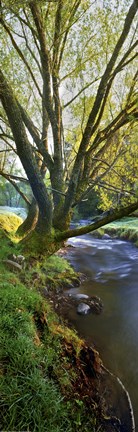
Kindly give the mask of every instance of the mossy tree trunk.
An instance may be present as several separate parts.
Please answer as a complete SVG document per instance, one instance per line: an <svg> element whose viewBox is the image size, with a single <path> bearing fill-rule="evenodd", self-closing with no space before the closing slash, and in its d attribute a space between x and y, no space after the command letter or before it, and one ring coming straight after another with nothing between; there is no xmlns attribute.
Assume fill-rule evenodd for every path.
<svg viewBox="0 0 138 432"><path fill-rule="evenodd" d="M38 205L41 215L45 220L45 232L51 232L52 222L52 205L46 188L41 174L38 167L32 148L28 139L24 125L19 108L14 95L11 88L8 84L1 70L0 73L1 88L0 86L1 99L9 121L15 141L19 157L26 173L35 198Z"/></svg>
<svg viewBox="0 0 138 432"><path fill-rule="evenodd" d="M19 227L17 231L17 236L18 234L21 238L22 237L28 234L29 232L34 230L36 226L38 220L39 210L38 205L35 199L36 198L33 198L28 210L28 214L26 218L23 222Z"/></svg>

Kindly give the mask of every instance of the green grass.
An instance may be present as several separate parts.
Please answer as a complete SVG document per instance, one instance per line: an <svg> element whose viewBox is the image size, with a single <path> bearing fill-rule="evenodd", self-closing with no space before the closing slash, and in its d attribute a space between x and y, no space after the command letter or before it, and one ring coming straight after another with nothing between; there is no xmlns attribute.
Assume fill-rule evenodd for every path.
<svg viewBox="0 0 138 432"><path fill-rule="evenodd" d="M136 217L126 217L128 218L123 218L120 220L115 221L104 226L93 232L92 231L92 235L96 236L101 238L105 233L107 233L112 236L117 238L123 238L121 239L132 241L138 248L138 218Z"/></svg>
<svg viewBox="0 0 138 432"><path fill-rule="evenodd" d="M74 271L66 260L62 257L55 255L53 255L47 259L44 264L44 267L46 271L52 275L55 275L55 273L61 273L68 271L72 274L74 273Z"/></svg>
<svg viewBox="0 0 138 432"><path fill-rule="evenodd" d="M43 344L40 340L34 318L35 313L38 317L44 312L46 315L50 315L49 308L44 307L41 297L36 293L29 292L23 285L19 284L14 285L8 281L3 283L1 279L0 286L1 320L1 385L1 397L2 395L1 410L2 422L1 426L2 430L24 430L39 431L58 431L71 430L65 403L58 387L49 376L49 368L53 363L57 364L59 362L57 353L61 350L60 341L56 336L53 344L53 336L50 337L48 327L45 331Z"/></svg>
<svg viewBox="0 0 138 432"><path fill-rule="evenodd" d="M41 296L33 290L31 291L18 281L18 277L14 274L5 272L4 276L0 273L0 295L1 317L0 331L1 343L0 369L1 381L0 389L1 397L1 421L0 428L4 431L59 432L65 431L70 432L85 431L89 430L96 431L94 424L96 421L91 412L86 417L85 406L73 392L72 384L76 377L75 370L67 357L63 355L63 345L72 343L77 353L81 347L81 341L73 330L71 330L60 324L58 319L51 309L48 303L44 302Z"/></svg>
<svg viewBox="0 0 138 432"><path fill-rule="evenodd" d="M122 218L121 220L115 221L107 225L110 227L121 228L127 228L132 230L136 230L134 231L138 232L138 218L134 217L128 217L126 218Z"/></svg>
<svg viewBox="0 0 138 432"><path fill-rule="evenodd" d="M85 404L85 400L80 400L75 384L80 378L78 369L72 361L72 353L78 358L83 342L74 331L64 325L53 311L48 301L44 300L33 285L32 280L33 272L37 273L41 280L42 269L54 278L56 275L73 271L62 257L52 256L41 264L36 263L34 268L22 270L19 274L8 269L3 261L12 253L17 253L18 245L14 246L1 229L0 238L2 246L0 250L0 306L1 310L0 333L0 343L1 347L0 358L0 392L1 396L0 409L0 431L29 432L89 432L96 432L99 427L99 421L93 413L92 409L88 409ZM27 285L21 282L22 277L26 277Z"/></svg>
<svg viewBox="0 0 138 432"><path fill-rule="evenodd" d="M2 348L1 353L0 368L1 374L1 415L2 419L1 426L2 430L12 430L21 431L26 430L43 432L44 431L73 431L73 420L70 416L71 406L65 403L60 388L61 385L71 385L66 369L64 373L65 365L63 359L61 364L60 356L62 349L62 337L60 331L58 336L58 320L51 310L49 305L43 301L40 295L35 292L29 290L17 281L16 277L9 274L5 282L1 274L0 283L1 327L0 325L1 345ZM45 325L43 328L43 320L45 320Z"/></svg>
<svg viewBox="0 0 138 432"><path fill-rule="evenodd" d="M79 282L79 276L74 271L74 270L64 258L57 255L53 255L48 258L44 259L40 262L35 260L33 264L30 268L23 270L21 275L22 279L27 285L31 285L36 288L41 288L42 289L46 287L52 291L53 291L59 288L62 290L62 288L69 287L73 283L77 285Z"/></svg>
<svg viewBox="0 0 138 432"><path fill-rule="evenodd" d="M105 232L117 237L134 242L135 245L138 246L138 218L134 217L129 217L127 218L122 218L121 220L115 221L103 227L104 231Z"/></svg>

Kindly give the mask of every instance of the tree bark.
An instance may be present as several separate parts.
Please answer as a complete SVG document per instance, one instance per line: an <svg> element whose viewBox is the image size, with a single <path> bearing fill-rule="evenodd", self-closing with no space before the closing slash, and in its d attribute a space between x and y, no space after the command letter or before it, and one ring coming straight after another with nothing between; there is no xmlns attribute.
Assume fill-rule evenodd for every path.
<svg viewBox="0 0 138 432"><path fill-rule="evenodd" d="M38 167L30 144L24 126L19 108L13 93L2 72L0 70L0 97L4 108L8 118L9 122L14 138L16 145L18 155L24 168L28 178L35 198L38 204L40 213L44 219L45 223L45 230L46 232L51 230L52 220L52 206L42 177Z"/></svg>
<svg viewBox="0 0 138 432"><path fill-rule="evenodd" d="M23 236L28 234L29 232L34 230L36 226L38 220L39 210L37 203L34 197L32 200L31 206L30 204L27 217L24 221L19 227L16 233L18 235L22 237Z"/></svg>

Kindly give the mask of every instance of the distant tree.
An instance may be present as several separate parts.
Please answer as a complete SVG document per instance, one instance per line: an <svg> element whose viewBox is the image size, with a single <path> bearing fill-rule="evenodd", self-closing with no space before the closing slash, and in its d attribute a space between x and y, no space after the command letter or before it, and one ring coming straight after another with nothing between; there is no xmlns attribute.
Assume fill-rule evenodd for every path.
<svg viewBox="0 0 138 432"><path fill-rule="evenodd" d="M17 155L16 151L13 146L11 146L4 134L4 138L2 144L0 152L0 187L1 185L0 194L0 205L16 206L23 205L21 206L28 205L29 207L30 203L29 198L26 198L29 194L31 199L31 188L29 188L28 181L26 178L21 178L21 173L19 168L16 164L17 160ZM3 139L3 130L1 134Z"/></svg>
<svg viewBox="0 0 138 432"><path fill-rule="evenodd" d="M2 67L0 73L0 96L2 104L1 113L2 130L1 139L6 140L11 147L11 140L21 162L33 193L33 199L28 216L31 220L29 230L33 229L33 233L26 237L26 246L48 254L56 250L64 239L91 231L111 221L124 216L138 208L138 203L134 194L125 206L107 212L90 226L74 230L69 229L70 222L73 210L87 194L93 188L113 171L116 161L119 157L120 139L118 143L118 155L115 151L113 140L117 132L122 130L124 136L129 126L134 127L138 117L136 93L136 83L137 73L135 64L136 54L136 14L138 7L138 1L134 0L131 5L128 1L119 2L115 1L112 6L107 0L101 5L98 1L86 0L74 0L70 3L66 0L48 1L11 1L1 0L1 19ZM28 224L24 224L21 228L22 233L28 232ZM118 97L117 87L125 89ZM129 70L129 78L125 78Z"/></svg>
<svg viewBox="0 0 138 432"><path fill-rule="evenodd" d="M99 208L101 204L100 194L96 193L94 189L93 189L87 194L87 198L82 199L78 204L77 208L76 209L76 215L74 211L73 215L73 219L77 219L77 221L80 219L93 219L94 216L98 216L97 215L102 213L102 209L101 211Z"/></svg>

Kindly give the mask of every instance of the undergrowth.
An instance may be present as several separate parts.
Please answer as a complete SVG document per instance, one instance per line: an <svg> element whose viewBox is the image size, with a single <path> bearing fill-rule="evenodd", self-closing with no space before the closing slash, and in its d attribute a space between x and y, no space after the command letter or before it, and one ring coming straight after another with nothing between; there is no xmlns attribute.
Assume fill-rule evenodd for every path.
<svg viewBox="0 0 138 432"><path fill-rule="evenodd" d="M79 402L78 395L73 393L73 383L76 378L75 368L70 363L69 359L65 356L63 347L67 344L73 344L77 356L81 348L82 342L74 332L60 324L58 319L49 306L48 302L44 302L41 296L33 290L32 292L20 283L17 276L9 272L0 275L0 293L1 315L0 336L1 334L1 348L0 370L1 378L1 422L0 429L6 431L19 431L48 432L77 431L79 425L79 430L85 431L85 423L89 424L89 427L94 425L94 419L92 415L86 421L85 408L82 401Z"/></svg>
<svg viewBox="0 0 138 432"><path fill-rule="evenodd" d="M1 408L1 415L2 419L1 426L2 430L10 430L51 431L59 431L72 430L71 422L69 418L69 411L63 399L60 388L51 377L51 367L53 377L59 362L59 354L61 351L61 345L59 335L53 335L49 322L53 319L48 305L44 305L40 296L34 292L30 292L25 287L15 280L13 282L0 280L0 287L1 315L1 344L2 348L1 355L1 393L2 397ZM48 321L41 338L41 329L39 329L41 322L41 318ZM62 368L62 382L64 373ZM60 377L58 379L60 383Z"/></svg>
<svg viewBox="0 0 138 432"><path fill-rule="evenodd" d="M0 391L1 395L0 418L0 430L8 432L13 431L17 432L21 431L34 432L85 432L89 430L96 432L98 429L98 421L92 411L87 409L84 402L79 396L78 392L74 390L79 371L77 371L72 355L77 359L83 343L74 331L61 324L59 319L52 309L48 301L44 300L31 283L31 276L28 276L28 285L22 283L20 277L25 273L31 274L31 270L24 270L18 275L14 270L10 271L3 260L7 259L8 255L17 252L17 246L12 244L10 240L6 237L2 230L0 236L2 247L0 251L0 301L1 311L0 334L1 343L0 366L0 374L1 378ZM65 261L56 256L50 258L45 262L43 262L43 269L53 277L58 272L64 273L73 271Z"/></svg>

